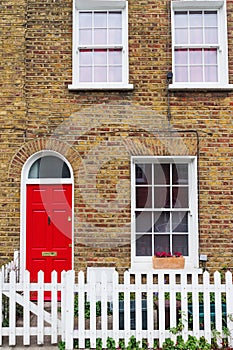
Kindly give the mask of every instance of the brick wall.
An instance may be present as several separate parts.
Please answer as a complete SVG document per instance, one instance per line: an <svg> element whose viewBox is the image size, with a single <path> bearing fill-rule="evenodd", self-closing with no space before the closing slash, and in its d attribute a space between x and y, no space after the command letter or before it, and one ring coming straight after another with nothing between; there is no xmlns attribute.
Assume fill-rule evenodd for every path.
<svg viewBox="0 0 233 350"><path fill-rule="evenodd" d="M129 35L130 83L134 83L134 90L128 92L114 91L71 92L66 87L71 83L72 19L72 0L33 0L12 2L4 0L0 24L3 35L0 49L1 87L0 113L1 123L1 162L0 231L1 235L0 250L1 263L11 258L14 249L19 248L20 232L20 179L22 166L31 154L43 149L53 149L66 157L74 169L75 187L75 268L79 269L87 266L115 266L119 269L130 267L130 155L199 155L200 213L200 252L209 256L208 265L213 268L233 265L232 205L232 98L233 92L170 92L172 128L187 131L169 137L162 131L169 126L166 84L166 76L171 67L170 1L129 0ZM228 16L230 79L232 83L232 70L233 44L232 40L233 4L228 0ZM197 130L199 137L199 144L196 134L188 130Z"/></svg>

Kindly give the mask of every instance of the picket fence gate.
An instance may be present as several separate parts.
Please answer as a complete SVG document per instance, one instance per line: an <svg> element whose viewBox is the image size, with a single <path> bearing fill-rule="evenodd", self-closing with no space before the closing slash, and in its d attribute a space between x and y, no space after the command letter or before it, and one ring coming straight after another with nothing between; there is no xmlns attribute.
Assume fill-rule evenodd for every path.
<svg viewBox="0 0 233 350"><path fill-rule="evenodd" d="M16 271L11 271L7 276L3 268L0 274L0 347L3 343L3 336L7 341L9 346L17 345L17 340L21 337L24 345L30 345L32 335L36 336L38 345L44 344L45 336L49 336L52 345L64 340L66 350L73 349L74 340L78 341L79 348L85 348L87 340L92 348L96 348L96 339L101 338L104 349L108 337L113 338L118 345L119 340L124 339L126 345L132 335L141 342L145 340L152 349L156 340L160 348L167 337L176 340L176 335L172 334L169 329L177 326L180 317L182 317L183 328L181 332L183 338L187 339L189 334L199 338L203 336L210 342L213 335L211 328L217 330L219 346L222 337L226 337L229 346L233 347L233 292L232 275L229 271L223 276L217 271L212 277L207 271L202 274L195 273L189 274L184 272L180 273L173 271L168 274L163 272L133 273L126 271L120 282L118 272L114 271L110 282L104 271L101 276L101 280L96 281L93 273L87 282L82 271L75 277L75 271L61 272L61 282L57 282L57 274L54 270L51 276L51 283L44 283L44 274L40 270L37 283L30 283L30 275L28 271L24 272L20 282ZM51 293L50 301L45 301L44 292ZM224 326L230 331L228 335L223 332ZM30 296L37 294L36 300L32 301ZM17 317L20 309L21 317ZM214 304L210 303L214 300Z"/></svg>

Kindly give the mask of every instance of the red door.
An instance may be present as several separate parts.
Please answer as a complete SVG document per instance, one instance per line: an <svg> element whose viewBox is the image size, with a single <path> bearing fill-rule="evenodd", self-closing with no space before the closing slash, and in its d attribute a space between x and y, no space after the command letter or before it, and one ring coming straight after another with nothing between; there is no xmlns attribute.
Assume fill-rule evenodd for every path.
<svg viewBox="0 0 233 350"><path fill-rule="evenodd" d="M55 269L58 273L58 281L60 281L60 272L64 270L70 270L72 267L72 184L57 185L27 185L27 208L26 231L26 269L30 272L31 282L37 282L37 274L40 270L44 271L45 282L51 282L51 272Z"/></svg>

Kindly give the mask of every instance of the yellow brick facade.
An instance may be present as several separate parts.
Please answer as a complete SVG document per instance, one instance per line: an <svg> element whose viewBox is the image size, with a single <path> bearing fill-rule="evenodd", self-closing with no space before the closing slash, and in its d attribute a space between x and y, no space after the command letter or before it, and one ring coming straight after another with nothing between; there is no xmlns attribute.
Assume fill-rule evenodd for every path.
<svg viewBox="0 0 233 350"><path fill-rule="evenodd" d="M130 183L130 157L134 155L196 155L199 162L199 231L200 253L208 255L208 268L233 267L233 172L232 164L233 150L232 134L233 91L170 91L170 111L169 111L166 73L172 69L171 46L170 1L141 0L137 1L129 0L129 65L130 81L134 86L133 91L68 91L72 76L72 0L57 1L45 0L22 0L16 1L4 0L1 8L0 27L1 31L0 66L1 97L0 101L1 141L0 167L1 183L0 208L0 262L4 263L11 259L14 249L20 248L20 188L22 167L30 156L41 150L53 150L63 155L70 163L74 172L74 265L77 270L92 266L113 266L123 270L130 267L131 242L130 213L131 190ZM233 84L233 3L227 0L229 62L229 81ZM172 133L165 132L170 126Z"/></svg>

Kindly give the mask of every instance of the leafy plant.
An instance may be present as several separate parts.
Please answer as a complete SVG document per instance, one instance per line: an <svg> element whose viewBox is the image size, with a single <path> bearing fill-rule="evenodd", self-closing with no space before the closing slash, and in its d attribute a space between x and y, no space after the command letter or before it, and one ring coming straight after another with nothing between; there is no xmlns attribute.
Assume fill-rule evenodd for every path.
<svg viewBox="0 0 233 350"><path fill-rule="evenodd" d="M106 346L107 344L107 349L111 350L115 350L116 348L116 343L114 339L109 337L107 338L107 342Z"/></svg>

